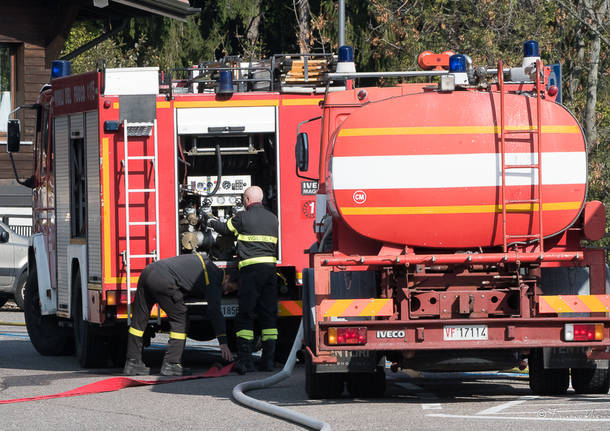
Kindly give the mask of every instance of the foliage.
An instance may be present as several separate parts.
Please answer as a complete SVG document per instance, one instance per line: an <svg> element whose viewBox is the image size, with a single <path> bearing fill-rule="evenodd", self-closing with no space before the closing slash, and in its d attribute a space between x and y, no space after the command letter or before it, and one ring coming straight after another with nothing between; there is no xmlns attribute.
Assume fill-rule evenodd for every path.
<svg viewBox="0 0 610 431"><path fill-rule="evenodd" d="M357 68L362 71L417 69L417 55L426 49L435 52L450 50L470 55L474 64L494 67L501 58L507 66L521 64L521 44L528 39L539 40L542 60L547 64L559 62L562 66L564 103L583 124L586 104L590 48L595 35L591 28L594 23L602 32L603 40L608 41L608 17L603 21L586 12L595 7L602 8L607 0L480 0L476 1L444 0L346 0L346 41L355 47ZM227 55L239 55L245 58L265 57L278 52L299 52L296 2L283 0L199 0L200 13L183 23L160 17L137 18L131 21L128 30L106 41L75 59L73 66L74 71L91 70L100 59L104 58L108 66L157 65L166 70L221 58ZM601 200L610 207L610 167L608 162L610 137L610 91L608 46L603 42L599 63L599 82L596 114L597 140L589 143L589 197ZM311 12L308 37L313 51L337 52L337 34L338 8L336 0L310 0L307 9ZM73 27L64 52L68 52L106 31L101 22L84 22Z"/></svg>

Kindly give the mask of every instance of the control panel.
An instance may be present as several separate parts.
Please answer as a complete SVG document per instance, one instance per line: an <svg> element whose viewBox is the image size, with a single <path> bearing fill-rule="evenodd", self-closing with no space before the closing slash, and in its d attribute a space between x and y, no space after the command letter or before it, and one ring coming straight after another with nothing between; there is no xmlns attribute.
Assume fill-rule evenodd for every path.
<svg viewBox="0 0 610 431"><path fill-rule="evenodd" d="M216 193L212 196L204 198L204 205L213 207L224 206L230 206L241 205L241 201L243 193L251 184L251 175L228 175L226 176L221 176L221 183ZM187 176L187 182L189 189L201 194L206 195L213 191L216 186L217 180L217 176Z"/></svg>

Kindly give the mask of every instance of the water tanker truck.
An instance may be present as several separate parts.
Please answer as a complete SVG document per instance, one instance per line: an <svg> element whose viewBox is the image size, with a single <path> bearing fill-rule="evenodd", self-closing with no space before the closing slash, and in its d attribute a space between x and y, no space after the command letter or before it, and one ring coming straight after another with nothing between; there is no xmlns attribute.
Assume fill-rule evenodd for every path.
<svg viewBox="0 0 610 431"><path fill-rule="evenodd" d="M587 150L584 132L573 114L560 103L558 68L543 66L536 41L526 41L521 66L474 67L468 55L424 52L418 61L426 70L409 72L355 73L350 47L341 47L337 71L328 78L347 81L347 90L327 93L322 105L320 165L309 160L307 126L303 123L296 144L297 172L319 180L314 227L318 240L309 250L310 266L304 272L303 309L306 349L306 390L311 399L338 397L345 388L354 396L380 396L384 393L386 364L394 371L405 368L426 371L468 371L499 370L529 366L530 387L535 394L565 394L570 382L577 393L607 393L610 336L609 299L606 288L606 250L584 246L605 236L606 212L603 203L587 200ZM417 77L421 82L382 87L355 87L354 81L372 77Z"/></svg>

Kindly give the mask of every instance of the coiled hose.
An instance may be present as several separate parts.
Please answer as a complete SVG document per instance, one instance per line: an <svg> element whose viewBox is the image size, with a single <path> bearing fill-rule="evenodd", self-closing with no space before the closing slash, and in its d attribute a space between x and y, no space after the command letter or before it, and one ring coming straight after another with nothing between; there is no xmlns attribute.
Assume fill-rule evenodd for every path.
<svg viewBox="0 0 610 431"><path fill-rule="evenodd" d="M268 388L283 380L287 379L292 373L296 360L296 355L302 344L303 340L303 321L301 320L297 335L293 344L288 358L282 370L268 378L251 381L243 382L234 387L232 393L233 397L236 401L249 408L287 420L304 426L313 429L324 431L331 431L330 424L283 407L280 407L245 395L249 390Z"/></svg>

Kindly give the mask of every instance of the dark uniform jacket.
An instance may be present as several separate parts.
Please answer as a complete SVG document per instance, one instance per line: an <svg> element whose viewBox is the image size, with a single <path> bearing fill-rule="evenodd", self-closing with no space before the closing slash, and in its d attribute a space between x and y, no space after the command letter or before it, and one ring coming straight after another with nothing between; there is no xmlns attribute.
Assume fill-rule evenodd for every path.
<svg viewBox="0 0 610 431"><path fill-rule="evenodd" d="M222 287L222 283L224 276L224 271L218 268L214 263L203 257L208 277L209 283L206 280L204 269L202 262L197 254L181 255L176 257L164 259L152 264L167 271L175 281L177 287L183 292L185 296L205 299L207 302L207 315L211 322L220 344L225 344L227 341L225 320L221 310Z"/></svg>
<svg viewBox="0 0 610 431"><path fill-rule="evenodd" d="M213 229L222 234L227 235L234 234L237 238L237 255L239 259L239 268L249 265L259 263L264 263L275 264L277 255L278 229L278 219L273 213L264 208L261 203L255 203L247 207L247 211L241 211L228 220L226 224L217 220L212 220L210 223Z"/></svg>

